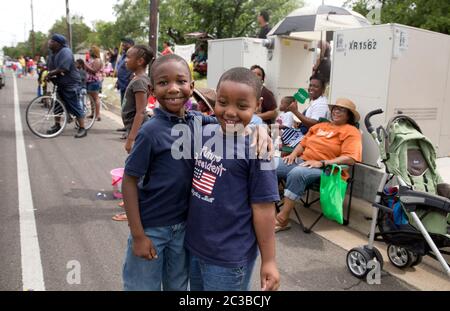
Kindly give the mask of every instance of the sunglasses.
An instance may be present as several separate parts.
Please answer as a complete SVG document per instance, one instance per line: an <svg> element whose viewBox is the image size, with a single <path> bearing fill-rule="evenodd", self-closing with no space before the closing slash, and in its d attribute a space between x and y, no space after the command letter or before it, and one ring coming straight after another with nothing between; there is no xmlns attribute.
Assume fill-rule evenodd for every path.
<svg viewBox="0 0 450 311"><path fill-rule="evenodd" d="M336 111L342 113L350 111L346 108L338 106L334 106L332 109L332 112Z"/></svg>

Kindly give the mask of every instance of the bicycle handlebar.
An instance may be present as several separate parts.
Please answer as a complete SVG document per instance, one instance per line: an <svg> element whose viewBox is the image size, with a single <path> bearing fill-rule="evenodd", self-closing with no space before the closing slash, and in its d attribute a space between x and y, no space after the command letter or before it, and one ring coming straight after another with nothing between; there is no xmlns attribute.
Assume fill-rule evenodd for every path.
<svg viewBox="0 0 450 311"><path fill-rule="evenodd" d="M382 114L383 112L383 110L382 109L378 109L373 111L372 111L367 114L364 120L365 125L368 132L371 134L374 132L374 129L370 121L370 117L371 118L375 115Z"/></svg>

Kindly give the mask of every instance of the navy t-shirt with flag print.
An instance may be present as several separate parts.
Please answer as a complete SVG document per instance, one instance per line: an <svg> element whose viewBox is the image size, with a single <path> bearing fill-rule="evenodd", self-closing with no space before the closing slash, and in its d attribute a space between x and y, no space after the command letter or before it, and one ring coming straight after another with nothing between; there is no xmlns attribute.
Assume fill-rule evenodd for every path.
<svg viewBox="0 0 450 311"><path fill-rule="evenodd" d="M186 246L190 252L211 264L227 267L241 267L255 260L257 256L257 245L252 216L252 203L259 203L274 202L279 200L277 177L273 162L255 159L254 151L249 149L249 137L235 137L228 135L223 135L219 125L209 125L204 127L202 145L201 150L196 150L194 172L186 232Z"/></svg>

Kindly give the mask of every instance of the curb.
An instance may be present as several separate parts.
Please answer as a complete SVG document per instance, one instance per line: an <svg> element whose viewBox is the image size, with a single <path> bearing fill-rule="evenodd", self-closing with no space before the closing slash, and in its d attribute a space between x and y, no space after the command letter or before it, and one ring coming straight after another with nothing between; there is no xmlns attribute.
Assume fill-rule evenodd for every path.
<svg viewBox="0 0 450 311"><path fill-rule="evenodd" d="M103 103L107 106L108 110L109 111L120 117L121 117L121 108L108 102L103 101Z"/></svg>

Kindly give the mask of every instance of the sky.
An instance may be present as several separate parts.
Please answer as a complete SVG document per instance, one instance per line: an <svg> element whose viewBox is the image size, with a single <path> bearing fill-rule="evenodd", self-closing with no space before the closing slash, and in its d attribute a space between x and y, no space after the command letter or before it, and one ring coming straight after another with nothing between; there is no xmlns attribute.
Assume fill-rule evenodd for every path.
<svg viewBox="0 0 450 311"><path fill-rule="evenodd" d="M0 15L0 47L15 45L19 42L26 41L31 29L31 1L33 1L34 9L34 25L35 31L40 31L47 33L56 20L65 15L65 0L13 0L10 5L3 3ZM111 21L115 21L113 6L120 0L69 0L69 6L72 15L82 15L90 27L95 20ZM340 6L346 1L344 0L324 0L325 4ZM323 0L305 0L305 4L320 5Z"/></svg>

